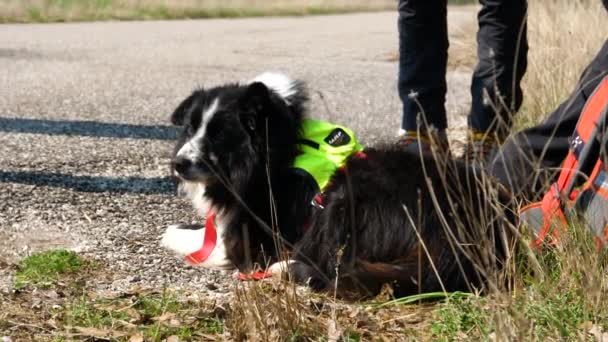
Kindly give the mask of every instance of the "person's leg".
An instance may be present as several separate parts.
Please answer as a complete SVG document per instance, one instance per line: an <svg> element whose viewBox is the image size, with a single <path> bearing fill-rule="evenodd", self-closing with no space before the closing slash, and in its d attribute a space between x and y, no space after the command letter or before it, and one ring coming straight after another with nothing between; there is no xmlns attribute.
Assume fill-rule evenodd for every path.
<svg viewBox="0 0 608 342"><path fill-rule="evenodd" d="M440 130L445 130L447 126L447 121L445 108L447 52L448 48L447 21L447 0L400 0L398 24L399 34L399 66L398 89L403 106L402 129L408 131L417 131L417 118L419 113L423 113L422 121Z"/></svg>
<svg viewBox="0 0 608 342"><path fill-rule="evenodd" d="M478 15L479 27L477 37L478 49L477 47L478 63L473 74L471 87L472 103L469 119L469 127L475 132L495 132L504 137L510 128L512 115L520 108L523 98L520 82L526 70L528 49L526 20L527 14L527 0L480 0L482 7Z"/></svg>
<svg viewBox="0 0 608 342"><path fill-rule="evenodd" d="M505 185L519 198L534 200L543 195L548 184L553 181L557 173L557 169L567 155L570 143L569 139L573 133L581 113L587 100L604 77L608 76L608 39L590 64L584 71L576 87L567 100L560 105L546 120L537 126L523 130L507 140L491 164L490 171L499 181Z"/></svg>

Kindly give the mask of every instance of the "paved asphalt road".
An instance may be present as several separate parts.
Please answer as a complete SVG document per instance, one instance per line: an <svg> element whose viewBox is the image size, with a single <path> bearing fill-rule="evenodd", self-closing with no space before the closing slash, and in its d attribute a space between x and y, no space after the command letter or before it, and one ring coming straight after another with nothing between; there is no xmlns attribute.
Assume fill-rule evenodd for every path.
<svg viewBox="0 0 608 342"><path fill-rule="evenodd" d="M392 140L400 122L399 103L396 91L396 13L382 13L294 18L260 18L256 19L86 23L29 25L0 25L0 266L33 251L55 247L73 248L106 263L115 276L111 282L99 287L119 289L134 283L155 284L193 284L221 292L220 274L192 270L158 248L158 237L168 224L195 220L189 204L173 195L173 187L168 177L168 158L174 133L168 122L169 113L194 87L248 79L265 70L279 70L306 81L313 93L313 116L351 126L366 144ZM452 124L462 127L464 120L461 114L466 107L469 73L452 71L448 77L450 92L448 99ZM450 24L453 28L474 22L475 16L469 7L450 10Z"/></svg>

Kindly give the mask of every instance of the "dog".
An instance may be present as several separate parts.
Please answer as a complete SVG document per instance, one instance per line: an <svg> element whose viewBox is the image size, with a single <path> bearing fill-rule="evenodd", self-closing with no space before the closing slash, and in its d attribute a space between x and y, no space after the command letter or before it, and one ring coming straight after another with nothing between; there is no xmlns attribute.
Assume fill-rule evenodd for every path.
<svg viewBox="0 0 608 342"><path fill-rule="evenodd" d="M299 153L298 142L302 140L302 124L307 116L308 97L305 84L278 73L265 73L248 82L227 84L206 89L197 89L180 104L171 116L171 122L182 129L173 154L171 169L180 191L190 198L194 206L207 219L206 226L172 225L164 234L162 244L182 256L190 255L201 248L210 223L217 231L216 246L198 265L221 269L236 269L244 274L271 265L271 273L285 275L318 291L336 288L344 295L368 296L378 293L384 284L391 284L396 296L432 291L482 290L504 265L509 255L510 241L509 229L514 217L507 193L499 190L480 168L451 159L441 162L431 156L408 151L401 146L391 145L372 147L348 158L343 166L337 169L322 192L310 177L294 170L293 163Z"/></svg>

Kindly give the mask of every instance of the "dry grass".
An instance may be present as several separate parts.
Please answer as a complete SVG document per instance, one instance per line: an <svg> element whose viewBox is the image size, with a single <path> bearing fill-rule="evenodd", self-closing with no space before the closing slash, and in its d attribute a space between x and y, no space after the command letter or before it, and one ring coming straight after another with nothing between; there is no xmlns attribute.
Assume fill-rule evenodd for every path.
<svg viewBox="0 0 608 342"><path fill-rule="evenodd" d="M525 100L517 121L517 127L529 126L537 122L557 107L558 104L565 100L576 84L584 68L596 54L604 41L608 36L608 15L602 6L600 1L586 0L582 1L562 0L553 1L531 1L529 11L529 65L523 84Z"/></svg>
<svg viewBox="0 0 608 342"><path fill-rule="evenodd" d="M448 340L577 340L608 340L608 304L603 300L608 294L606 274L606 253L598 253L590 236L582 224L575 224L562 233L563 239L558 246L532 250L528 247L530 242L527 236L521 235L511 266L507 269L509 282L508 286L485 297L470 297L441 304L435 312L435 320L432 324L433 338ZM583 70L595 55L608 36L607 14L599 1L581 0L530 1L528 26L530 48L528 69L523 82L525 101L516 119L516 129L533 125L538 122L565 100L575 86ZM462 58L469 61L475 52L469 49ZM465 45L471 42L463 37Z"/></svg>
<svg viewBox="0 0 608 342"><path fill-rule="evenodd" d="M608 16L600 1L588 0L575 1L567 0L554 0L550 1L529 1L528 39L530 48L528 56L528 68L523 80L524 102L515 121L515 130L536 124L557 107L573 90L583 70L595 55L608 35L608 25L605 24ZM448 64L451 69L462 67L472 70L476 62L476 49L475 34L477 27L474 22L456 30L452 28L450 34L450 51Z"/></svg>
<svg viewBox="0 0 608 342"><path fill-rule="evenodd" d="M237 17L250 16L323 14L362 11L393 10L396 8L396 2L392 0L333 0L329 1L317 0L190 0L95 0L88 1L81 0L0 0L0 22L39 22L72 21L146 19L208 18L213 17Z"/></svg>
<svg viewBox="0 0 608 342"><path fill-rule="evenodd" d="M272 281L259 283L245 283L237 287L226 323L226 330L231 332L231 337L238 340L283 341L368 341L377 340L392 341L402 339L406 336L424 339L431 338L430 321L435 306L427 303L419 303L415 305L390 305L379 307L378 301L385 302L389 295L385 292L373 301L358 303L347 303L336 299L330 294L320 294L312 293L301 287L296 287L292 283Z"/></svg>

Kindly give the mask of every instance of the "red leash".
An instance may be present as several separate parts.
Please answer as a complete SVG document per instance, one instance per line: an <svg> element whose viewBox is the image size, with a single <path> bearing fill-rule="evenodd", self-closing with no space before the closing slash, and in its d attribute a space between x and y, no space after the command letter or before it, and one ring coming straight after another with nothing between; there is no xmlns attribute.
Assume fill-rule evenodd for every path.
<svg viewBox="0 0 608 342"><path fill-rule="evenodd" d="M215 224L216 214L214 211L210 211L207 216L205 226L205 230L204 239L202 247L198 250L184 257L190 264L195 265L202 262L206 261L214 249L216 245L217 241L217 232L215 228Z"/></svg>
<svg viewBox="0 0 608 342"><path fill-rule="evenodd" d="M210 211L207 216L205 226L205 232L203 244L200 249L184 257L190 264L195 265L206 261L216 246L217 242L217 232L215 223L216 217L216 212ZM242 281L256 280L260 280L273 276L270 274L265 272L257 271L249 274L239 273L235 274L236 278Z"/></svg>
<svg viewBox="0 0 608 342"><path fill-rule="evenodd" d="M249 281L254 280L252 281L257 281L272 277L272 274L262 271L256 271L248 274L239 272L235 274L235 278L242 281Z"/></svg>

